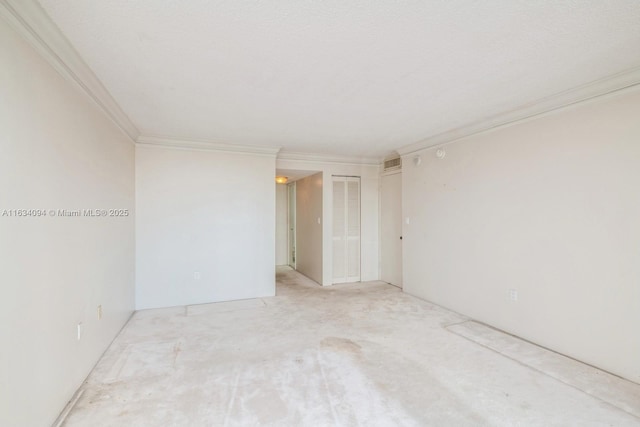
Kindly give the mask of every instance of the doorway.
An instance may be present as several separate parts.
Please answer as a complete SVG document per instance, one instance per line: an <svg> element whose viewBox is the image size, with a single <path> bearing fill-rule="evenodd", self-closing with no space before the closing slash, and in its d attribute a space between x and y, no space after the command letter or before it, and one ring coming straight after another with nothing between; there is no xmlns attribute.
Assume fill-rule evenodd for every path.
<svg viewBox="0 0 640 427"><path fill-rule="evenodd" d="M294 269L296 269L296 183L292 182L287 185L288 193L288 213L287 217L288 243L288 265Z"/></svg>
<svg viewBox="0 0 640 427"><path fill-rule="evenodd" d="M402 175L400 171L395 173L381 176L381 187L380 198L381 208L380 212L381 248L381 258L380 262L381 274L381 280L391 284L402 288Z"/></svg>
<svg viewBox="0 0 640 427"><path fill-rule="evenodd" d="M286 184L278 183L276 181L276 249L275 254L276 266L284 266L288 265L288 189Z"/></svg>
<svg viewBox="0 0 640 427"><path fill-rule="evenodd" d="M361 235L360 224L361 215L360 208L360 177L338 176L333 176L333 228L332 232L333 248L333 270L332 283L360 282Z"/></svg>

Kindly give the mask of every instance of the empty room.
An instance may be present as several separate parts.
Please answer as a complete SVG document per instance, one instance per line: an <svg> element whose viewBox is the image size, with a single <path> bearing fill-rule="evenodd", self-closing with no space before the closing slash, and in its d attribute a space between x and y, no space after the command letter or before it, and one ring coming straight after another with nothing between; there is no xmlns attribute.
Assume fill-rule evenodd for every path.
<svg viewBox="0 0 640 427"><path fill-rule="evenodd" d="M478 1L196 0L0 0L0 427L197 426L640 426L640 2L633 0Z"/></svg>

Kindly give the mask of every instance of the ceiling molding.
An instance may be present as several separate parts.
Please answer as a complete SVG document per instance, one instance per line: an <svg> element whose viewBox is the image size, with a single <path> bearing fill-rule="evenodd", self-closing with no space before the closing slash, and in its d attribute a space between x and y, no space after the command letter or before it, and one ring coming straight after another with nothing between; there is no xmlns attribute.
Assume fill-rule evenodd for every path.
<svg viewBox="0 0 640 427"><path fill-rule="evenodd" d="M139 131L120 107L93 72L62 33L52 21L38 3L33 0L0 0L0 16L4 17L12 27L16 30L65 78L77 86L134 142L139 135Z"/></svg>
<svg viewBox="0 0 640 427"><path fill-rule="evenodd" d="M272 156L276 156L281 149L278 147L263 147L229 144L201 140L183 139L168 137L144 136L139 136L136 141L136 145L143 146L150 146L200 150L224 152L229 153L239 153Z"/></svg>
<svg viewBox="0 0 640 427"><path fill-rule="evenodd" d="M361 157L341 156L321 154L308 153L289 151L281 151L278 155L278 160L287 160L307 162L333 163L340 164L363 165L380 165L382 159L369 157Z"/></svg>
<svg viewBox="0 0 640 427"><path fill-rule="evenodd" d="M412 144L406 145L396 150L402 157L417 151L448 143L499 127L512 124L598 97L602 96L640 84L640 67L638 67L567 90L532 102L498 115L432 136Z"/></svg>

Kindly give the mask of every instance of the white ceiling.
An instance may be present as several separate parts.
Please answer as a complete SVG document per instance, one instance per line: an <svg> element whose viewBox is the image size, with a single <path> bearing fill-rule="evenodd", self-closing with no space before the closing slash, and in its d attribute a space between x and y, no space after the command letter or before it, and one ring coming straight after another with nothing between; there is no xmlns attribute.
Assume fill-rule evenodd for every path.
<svg viewBox="0 0 640 427"><path fill-rule="evenodd" d="M277 146L290 151L350 156L382 157L397 148L503 113L552 95L640 66L640 2L636 0L509 0L499 1L445 0L441 1L325 0L182 0L39 0L41 4L143 135L269 147Z"/></svg>

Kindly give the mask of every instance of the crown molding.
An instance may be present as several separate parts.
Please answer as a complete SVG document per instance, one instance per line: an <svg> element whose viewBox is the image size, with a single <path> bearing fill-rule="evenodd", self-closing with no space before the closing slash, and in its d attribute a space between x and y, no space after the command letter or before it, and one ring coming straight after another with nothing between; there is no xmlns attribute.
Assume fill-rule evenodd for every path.
<svg viewBox="0 0 640 427"><path fill-rule="evenodd" d="M290 151L280 151L277 158L279 160L287 160L307 162L333 163L338 164L363 165L380 165L381 161L379 158L364 157L341 156L298 152Z"/></svg>
<svg viewBox="0 0 640 427"><path fill-rule="evenodd" d="M508 111L480 121L431 136L418 142L401 147L396 150L402 157L421 150L445 144L470 136L504 126L510 125L519 122L576 104L632 87L640 84L640 66L626 71L591 82L532 102Z"/></svg>
<svg viewBox="0 0 640 427"><path fill-rule="evenodd" d="M0 0L0 16L4 17L13 28L21 34L56 71L79 88L134 142L140 133L137 129L86 63L38 3L33 0Z"/></svg>
<svg viewBox="0 0 640 427"><path fill-rule="evenodd" d="M271 156L276 156L281 149L278 147L263 147L240 145L222 143L204 140L186 139L182 139L170 137L146 136L139 136L136 141L137 146L163 147L196 150L215 151L229 153L238 153Z"/></svg>

